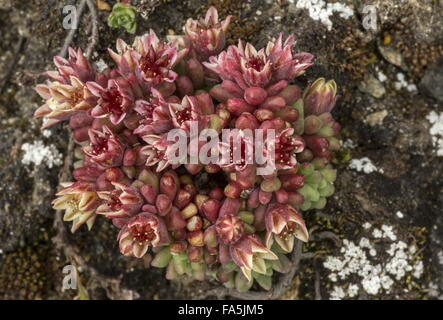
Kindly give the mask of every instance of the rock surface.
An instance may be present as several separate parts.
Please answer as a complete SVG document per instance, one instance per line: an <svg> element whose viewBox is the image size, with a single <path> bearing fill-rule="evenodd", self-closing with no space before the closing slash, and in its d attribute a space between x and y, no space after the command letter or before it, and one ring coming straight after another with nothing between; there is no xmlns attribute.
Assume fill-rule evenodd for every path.
<svg viewBox="0 0 443 320"><path fill-rule="evenodd" d="M421 81L420 84L423 92L431 97L443 103L443 69L442 67L443 59L435 64L429 67Z"/></svg>
<svg viewBox="0 0 443 320"><path fill-rule="evenodd" d="M295 0L265 1L210 0L186 1L171 0L153 1L132 1L145 11L139 18L137 34L143 34L151 28L163 35L180 32L185 19L202 13L210 5L217 6L222 17L232 13L234 17L229 43L240 37L261 47L280 32L297 34L297 50L315 53L316 63L299 81L303 84L319 76L336 79L342 97L334 111L342 126L344 148L335 157L334 162L339 169L335 195L322 212L308 212L306 218L314 239L303 248L305 252L315 254L315 258L303 260L301 267L284 299L340 298L407 299L443 298L443 280L443 161L436 154L427 117L431 112L443 113L441 88L433 85L442 69L432 65L443 56L443 20L434 6L442 5L440 1L344 1L340 2L355 13L344 19L338 12L330 16L331 30ZM0 58L0 100L0 298L28 299L33 298L54 299L79 297L76 290L61 290L63 266L73 263L56 247L51 239L57 232L53 227L54 211L49 207L59 181L60 165L49 168L47 163L23 164L23 144L41 141L46 146L53 146L62 154L66 153L68 138L64 126L58 126L43 134L39 129L41 122L31 117L41 101L31 87L45 79L41 73L52 68L52 57L58 53L67 33L62 27L61 4L57 1L29 0L0 0L1 35ZM182 285L164 280L162 271L144 268L146 261L136 261L122 257L115 244L116 231L106 220L99 220L92 233L82 229L67 240L76 248L85 265L79 265L80 279L90 299L121 297L151 299L199 297L205 289L203 284ZM376 256L366 253L371 266L386 269L384 253L401 241L410 249L415 246L417 250L407 264L423 263L423 270L419 273L414 265L398 279L400 267L395 274L388 274L393 284L377 289L375 276L370 287L365 277L355 274L333 281L332 271L323 265L329 256L342 259L345 240L358 244L366 237L376 252ZM99 11L100 40L92 59L111 63L105 52L120 37L130 42L132 36L121 30L110 30L106 25L107 11ZM363 7L373 3L377 9L377 30L365 30L360 19ZM90 26L87 10L74 40L76 45L86 47ZM397 63L384 58L378 48L380 44L393 48L408 68L399 68ZM359 161L368 157L374 169L369 173L349 168L350 160ZM377 92L357 88L369 73L377 83ZM401 72L407 85L422 83L418 91L396 85ZM391 228L396 240L388 233L379 237L375 229ZM107 284L119 283L119 292L112 291ZM112 6L115 1L102 0ZM99 276L91 274L92 269L98 272ZM362 227L368 222L370 229Z"/></svg>

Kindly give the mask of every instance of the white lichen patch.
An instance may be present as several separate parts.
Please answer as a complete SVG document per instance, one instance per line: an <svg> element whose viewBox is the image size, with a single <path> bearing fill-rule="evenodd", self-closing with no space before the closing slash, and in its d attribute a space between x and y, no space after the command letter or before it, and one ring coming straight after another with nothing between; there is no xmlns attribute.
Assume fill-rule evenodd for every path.
<svg viewBox="0 0 443 320"><path fill-rule="evenodd" d="M102 72L108 68L109 68L109 67L103 59L98 60L95 64L95 66L98 72Z"/></svg>
<svg viewBox="0 0 443 320"><path fill-rule="evenodd" d="M378 169L372 162L369 158L365 157L364 157L360 159L352 159L349 165L349 168L355 170L359 172L363 172L367 174L369 174L373 172L378 172L383 173L383 169Z"/></svg>
<svg viewBox="0 0 443 320"><path fill-rule="evenodd" d="M397 73L396 77L397 79L398 80L394 82L394 86L396 90L406 89L406 90L410 92L414 92L417 91L417 88L415 84L407 82L404 74L402 73Z"/></svg>
<svg viewBox="0 0 443 320"><path fill-rule="evenodd" d="M331 3L327 3L322 0L298 0L295 7L302 9L307 9L310 17L314 20L319 21L326 26L328 30L332 30L333 23L330 18L335 12L342 18L347 19L354 15L354 10L346 5L339 2Z"/></svg>
<svg viewBox="0 0 443 320"><path fill-rule="evenodd" d="M338 286L334 286L334 287L330 294L330 299L333 300L340 300L344 298L345 297L345 293L343 288Z"/></svg>
<svg viewBox="0 0 443 320"><path fill-rule="evenodd" d="M341 142L343 147L349 149L355 149L357 145L354 142L354 141L348 138L349 139L347 139L343 142Z"/></svg>
<svg viewBox="0 0 443 320"><path fill-rule="evenodd" d="M37 140L32 143L25 143L21 146L21 150L23 150L24 154L22 160L22 164L27 165L33 164L37 165L45 164L49 169L55 166L59 166L63 163L62 159L62 155L53 144L46 146L41 140Z"/></svg>
<svg viewBox="0 0 443 320"><path fill-rule="evenodd" d="M52 135L52 131L47 129L46 129L42 131L42 135L47 138L48 138Z"/></svg>
<svg viewBox="0 0 443 320"><path fill-rule="evenodd" d="M432 125L429 131L430 134L432 138L432 142L434 146L436 149L436 154L439 156L443 156L443 112L439 113L439 114L433 110L426 118L431 124Z"/></svg>
<svg viewBox="0 0 443 320"><path fill-rule="evenodd" d="M442 265L443 265L443 251L439 251L437 255L439 264Z"/></svg>
<svg viewBox="0 0 443 320"><path fill-rule="evenodd" d="M388 79L387 77L382 71L378 71L377 73L377 77L380 82L384 82Z"/></svg>
<svg viewBox="0 0 443 320"><path fill-rule="evenodd" d="M331 272L328 276L329 280L335 283L333 289L330 293L330 299L338 299L353 298L358 296L360 290L364 290L367 294L375 296L384 293L391 293L395 284L410 276L414 279L419 279L423 273L423 261L416 257L417 247L413 244L409 245L405 242L397 239L398 237L392 226L387 225L383 225L379 228L374 228L369 224L365 223L365 228L370 236L368 237L362 237L356 242L344 238L342 247L339 256L328 256L323 264L326 269ZM389 248L382 251L376 249L376 242L380 243L380 241ZM355 283L356 279L359 283ZM339 284L343 281L343 285Z"/></svg>

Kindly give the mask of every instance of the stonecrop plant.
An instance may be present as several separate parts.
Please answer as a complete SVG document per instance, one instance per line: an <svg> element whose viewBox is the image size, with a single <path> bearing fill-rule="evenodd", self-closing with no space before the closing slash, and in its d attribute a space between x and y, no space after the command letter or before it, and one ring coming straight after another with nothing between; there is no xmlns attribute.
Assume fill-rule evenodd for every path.
<svg viewBox="0 0 443 320"><path fill-rule="evenodd" d="M48 72L49 80L35 89L46 102L35 112L35 117L44 117L44 128L67 120L77 144L72 182L64 182L53 203L54 209L65 210L64 220L72 222L72 233L85 223L90 230L98 216L108 218L120 230L116 240L123 255L137 258L148 257L151 267L166 268L166 279L192 278L198 280L215 279L227 287L247 292L255 281L265 290L271 289L273 272L288 273L292 266L287 254L293 251L295 240L308 241L308 231L301 213L313 208L322 209L333 192L336 173L330 163L331 153L341 148L337 136L340 128L330 113L337 99L337 88L334 81L320 78L303 90L292 82L313 64L313 54L293 52L295 37L291 35L284 40L281 34L264 48L257 50L252 44L241 41L225 48L225 39L231 16L220 22L216 8L211 7L203 19L187 21L184 27L185 34L163 41L152 31L136 38L132 46L119 39L115 50L108 50L116 65L101 72L96 72L81 50L69 49L69 58L55 57L56 71ZM178 136L186 145L185 153L178 156Z"/></svg>

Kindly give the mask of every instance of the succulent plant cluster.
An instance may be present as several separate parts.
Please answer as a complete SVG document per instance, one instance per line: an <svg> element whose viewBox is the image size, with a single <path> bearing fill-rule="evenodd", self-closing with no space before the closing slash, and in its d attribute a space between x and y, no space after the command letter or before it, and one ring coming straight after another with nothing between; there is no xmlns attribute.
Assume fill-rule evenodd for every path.
<svg viewBox="0 0 443 320"><path fill-rule="evenodd" d="M335 171L329 163L331 152L338 150L340 145L337 137L340 127L329 114L337 99L335 82L318 79L303 91L292 82L313 64L311 53L293 53L294 36L289 36L284 42L281 34L265 48L257 50L248 42L225 48L225 38L231 17L220 22L216 8L211 7L203 19L186 21L185 35L170 37L167 42L159 39L153 31L136 38L132 46L118 39L116 51L108 50L116 66L97 73L81 50L70 49L68 58L55 57L56 71L48 72L49 81L35 88L46 103L35 112L36 117L45 117L44 128L68 119L77 145L76 154L78 160L72 173L75 182L64 183L53 204L55 209L65 210L64 220L72 222L72 233L85 223L90 230L98 216L109 218L120 231L117 239L122 255L139 258L147 256L152 258L151 267L166 268L167 279L193 278L199 280L216 279L228 287L243 291L249 290L255 281L266 290L271 289L273 272L289 272L291 263L285 254L292 252L295 240L308 241L309 235L300 211L313 208L322 209L334 191ZM196 142L197 149L202 147L200 138L191 132L191 125L196 123L199 133L212 128L219 135L225 129L237 129L231 139L217 145L224 161L206 164L185 159L180 163L170 161L174 152L167 134L174 129L182 129L188 143ZM261 147L264 157L273 157L275 165L271 172L260 172L263 164L247 159L248 151L260 148L246 138L246 132L261 129L267 139ZM240 150L234 150L234 141L240 144ZM238 151L239 157L233 157L233 151Z"/></svg>
<svg viewBox="0 0 443 320"><path fill-rule="evenodd" d="M113 7L111 13L108 18L108 25L113 28L124 28L128 33L135 34L137 26L136 19L136 9L129 4L121 2L117 2Z"/></svg>

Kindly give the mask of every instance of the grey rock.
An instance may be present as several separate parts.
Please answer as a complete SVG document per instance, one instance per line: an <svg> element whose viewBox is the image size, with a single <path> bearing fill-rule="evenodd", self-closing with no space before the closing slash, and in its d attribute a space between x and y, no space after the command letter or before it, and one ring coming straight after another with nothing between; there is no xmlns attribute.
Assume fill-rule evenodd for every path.
<svg viewBox="0 0 443 320"><path fill-rule="evenodd" d="M421 81L419 87L422 92L431 97L439 101L443 102L443 66L442 68L443 59L430 67L429 67Z"/></svg>
<svg viewBox="0 0 443 320"><path fill-rule="evenodd" d="M378 48L380 53L383 57L385 60L394 65L399 67L404 70L408 70L404 62L403 56L401 54L391 47L382 45L379 44Z"/></svg>
<svg viewBox="0 0 443 320"><path fill-rule="evenodd" d="M415 18L415 24L413 28L411 28L417 41L429 43L434 43L443 41L443 1L429 1L414 1L413 14Z"/></svg>
<svg viewBox="0 0 443 320"><path fill-rule="evenodd" d="M357 10L363 15L363 9L367 6L373 6L377 9L378 25L392 25L400 21L407 23L417 41L431 43L441 42L443 39L443 3L441 0L437 1L431 0L397 0L393 1L379 0L361 0L357 2Z"/></svg>
<svg viewBox="0 0 443 320"><path fill-rule="evenodd" d="M0 0L0 9L3 10L7 10L11 9L12 5L12 1L10 0Z"/></svg>
<svg viewBox="0 0 443 320"><path fill-rule="evenodd" d="M376 98L381 98L386 92L386 90L382 83L375 77L371 74L368 74L364 79L359 85L359 90L365 93L367 93L371 95Z"/></svg>

